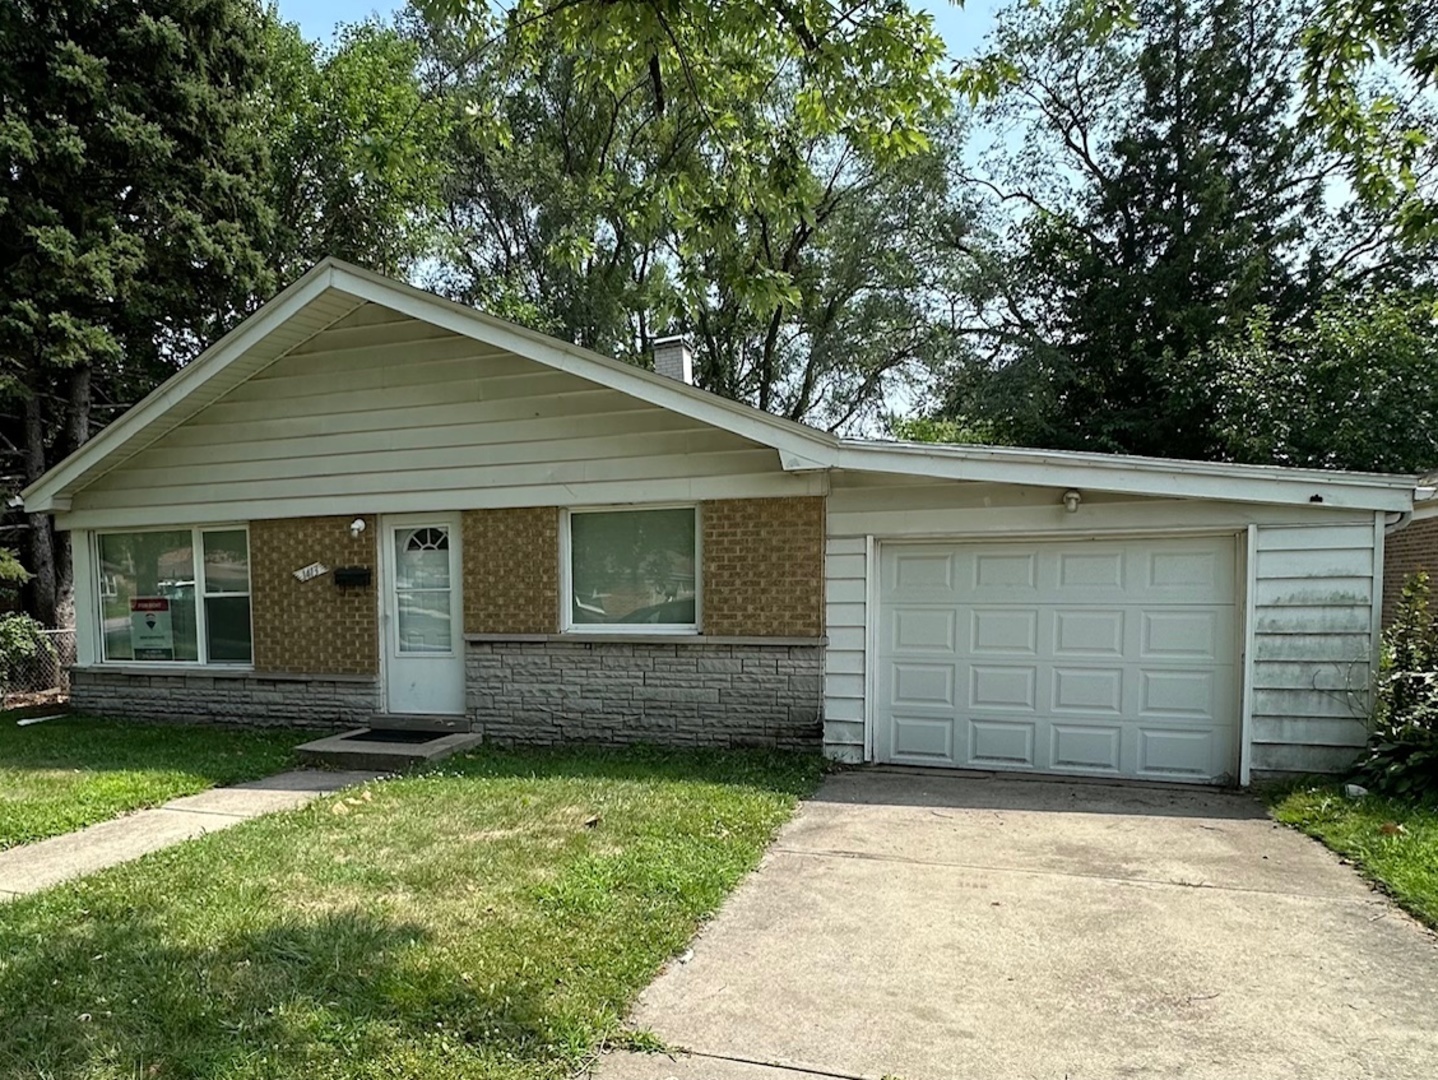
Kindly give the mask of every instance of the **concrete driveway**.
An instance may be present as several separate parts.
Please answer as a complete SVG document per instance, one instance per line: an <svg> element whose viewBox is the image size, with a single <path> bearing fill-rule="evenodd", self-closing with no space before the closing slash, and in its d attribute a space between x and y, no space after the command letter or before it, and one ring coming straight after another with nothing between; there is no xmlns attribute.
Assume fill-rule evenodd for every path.
<svg viewBox="0 0 1438 1080"><path fill-rule="evenodd" d="M1438 1077L1438 949L1434 938L1372 891L1320 845L1271 822L1254 799L1216 792L866 771L836 775L785 829L757 872L736 892L684 962L674 964L645 992L632 1020L689 1055L610 1055L596 1070L600 1080L808 1080L813 1077L1002 1078L1212 1077L1216 1080Z"/></svg>

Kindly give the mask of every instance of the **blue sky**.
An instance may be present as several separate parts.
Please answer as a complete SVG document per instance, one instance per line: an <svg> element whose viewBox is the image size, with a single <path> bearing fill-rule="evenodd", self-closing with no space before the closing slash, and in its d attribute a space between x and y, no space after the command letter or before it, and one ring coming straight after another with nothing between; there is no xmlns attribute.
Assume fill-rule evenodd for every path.
<svg viewBox="0 0 1438 1080"><path fill-rule="evenodd" d="M329 40L337 23L360 21L373 12L386 16L403 4L395 0L276 0L283 19L299 23L306 36L312 39ZM961 8L944 0L919 0L918 6L934 12L938 27L954 56L972 53L988 28L991 12L998 6L998 0L969 0L968 8Z"/></svg>

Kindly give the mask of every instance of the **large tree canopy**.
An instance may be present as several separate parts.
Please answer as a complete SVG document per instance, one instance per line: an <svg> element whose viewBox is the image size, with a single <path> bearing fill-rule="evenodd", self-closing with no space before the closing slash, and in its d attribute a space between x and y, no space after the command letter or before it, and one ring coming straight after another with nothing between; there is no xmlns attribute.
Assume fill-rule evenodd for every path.
<svg viewBox="0 0 1438 1080"><path fill-rule="evenodd" d="M972 424L979 417L1003 442L1201 458L1232 456L1215 421L1222 385L1216 347L1261 308L1280 326L1307 320L1330 292L1393 278L1401 265L1392 252L1393 221L1344 199L1333 179L1341 166L1315 133L1296 123L1298 73L1294 47L1304 29L1298 6L1222 0L1175 4L1143 1L1135 6L1136 24L1097 42L1069 8L1014 9L1001 21L998 46L1019 65L1016 82L990 109L990 120L1015 124L1027 133L1020 147L1000 147L988 186L995 206L994 288L980 295L988 348L953 357L942 416Z"/></svg>
<svg viewBox="0 0 1438 1080"><path fill-rule="evenodd" d="M94 409L133 399L216 334L273 281L264 256L274 217L264 197L266 150L249 114L260 91L262 36L258 11L248 0L157 0L120 4L91 0L24 0L0 6L0 346L7 437L20 455L24 480L30 480L89 437ZM51 623L67 586L68 562L45 516L31 518L28 559L34 572L37 615Z"/></svg>
<svg viewBox="0 0 1438 1080"><path fill-rule="evenodd" d="M486 100L477 123L456 121L445 194L447 243L429 273L436 285L458 298L588 346L644 363L653 337L678 331L694 336L699 385L774 412L825 426L842 426L878 416L890 385L931 360L943 312L935 301L945 245L963 226L951 181L955 147L945 109L923 119L926 148L900 155L877 153L867 141L816 127L804 115L782 50L748 58L767 78L744 99L728 103L756 156L737 169L731 146L700 100L677 93L660 107L648 69L636 69L630 83L595 82L558 40L528 53L473 49L444 22L421 20L411 25L463 114L473 117L477 100Z"/></svg>

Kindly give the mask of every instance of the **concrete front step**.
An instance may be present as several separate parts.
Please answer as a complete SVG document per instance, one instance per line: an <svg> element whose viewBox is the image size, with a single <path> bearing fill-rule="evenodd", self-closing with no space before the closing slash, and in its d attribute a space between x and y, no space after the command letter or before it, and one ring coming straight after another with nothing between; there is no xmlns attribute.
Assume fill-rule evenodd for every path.
<svg viewBox="0 0 1438 1080"><path fill-rule="evenodd" d="M482 734L465 731L447 733L399 728L361 728L326 737L298 746L296 752L301 762L329 769L360 770L395 772L438 761L477 745L482 741Z"/></svg>

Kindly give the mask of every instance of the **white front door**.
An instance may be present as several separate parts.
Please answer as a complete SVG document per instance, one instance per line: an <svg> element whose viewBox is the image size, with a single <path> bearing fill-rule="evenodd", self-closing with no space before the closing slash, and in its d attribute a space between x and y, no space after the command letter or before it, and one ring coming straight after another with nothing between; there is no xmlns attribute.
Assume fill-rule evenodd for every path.
<svg viewBox="0 0 1438 1080"><path fill-rule="evenodd" d="M396 714L455 715L464 713L464 670L462 628L460 530L458 514L426 514L382 519L383 572L386 584L384 618L385 680L388 712Z"/></svg>
<svg viewBox="0 0 1438 1080"><path fill-rule="evenodd" d="M1240 708L1235 578L1236 545L1232 536L1115 541L894 544L881 547L876 706L876 756L881 762L1210 782L1234 772Z"/></svg>

